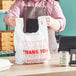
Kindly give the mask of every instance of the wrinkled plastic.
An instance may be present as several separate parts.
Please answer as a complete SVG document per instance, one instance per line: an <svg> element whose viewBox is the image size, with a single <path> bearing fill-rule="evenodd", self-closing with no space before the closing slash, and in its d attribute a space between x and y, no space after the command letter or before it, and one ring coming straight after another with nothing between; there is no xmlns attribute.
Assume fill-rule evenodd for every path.
<svg viewBox="0 0 76 76"><path fill-rule="evenodd" d="M15 61L17 64L32 63L43 63L49 60L50 58L50 54L48 44L48 32L46 22L45 16L40 16L42 17L38 17L38 22L39 28L37 32L33 33L25 33L23 32L23 28L24 24L23 23L23 19L21 18L17 18L16 21L16 25L14 35L14 42L16 54L15 55Z"/></svg>

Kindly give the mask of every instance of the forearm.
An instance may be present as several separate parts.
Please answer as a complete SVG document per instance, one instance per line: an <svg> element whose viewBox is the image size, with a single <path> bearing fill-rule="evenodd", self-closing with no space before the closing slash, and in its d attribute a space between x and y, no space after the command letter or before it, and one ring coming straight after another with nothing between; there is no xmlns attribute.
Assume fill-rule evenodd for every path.
<svg viewBox="0 0 76 76"><path fill-rule="evenodd" d="M11 27L15 26L15 18L20 17L21 13L20 12L21 8L20 10L20 1L22 1L23 0L17 1L19 0L15 1L15 2L10 8L7 13L4 17L4 21L7 25ZM21 3L22 3L23 2L21 2Z"/></svg>
<svg viewBox="0 0 76 76"><path fill-rule="evenodd" d="M54 1L54 8L52 9L51 17L54 18L55 20L53 20L54 22L52 23L52 26L50 26L52 29L54 29L57 33L58 31L63 31L66 25L66 20L62 10L59 4L59 2L56 1ZM56 22L55 20L57 20ZM61 26L59 27L59 25ZM54 28L52 28L53 26ZM54 26L55 26L55 27ZM55 28L55 29L54 29ZM59 28L59 29L58 28ZM58 29L58 30L57 29Z"/></svg>

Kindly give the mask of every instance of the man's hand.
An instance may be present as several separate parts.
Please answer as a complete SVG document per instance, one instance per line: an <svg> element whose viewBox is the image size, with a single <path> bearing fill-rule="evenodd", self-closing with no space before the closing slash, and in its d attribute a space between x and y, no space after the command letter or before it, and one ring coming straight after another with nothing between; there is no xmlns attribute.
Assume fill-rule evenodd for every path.
<svg viewBox="0 0 76 76"><path fill-rule="evenodd" d="M14 16L7 16L5 20L5 22L9 27L13 27L16 26L16 20L15 22L16 17Z"/></svg>
<svg viewBox="0 0 76 76"><path fill-rule="evenodd" d="M54 30L54 31L58 31L60 28L60 24L58 20L53 18L50 16L46 16L46 20L47 26Z"/></svg>

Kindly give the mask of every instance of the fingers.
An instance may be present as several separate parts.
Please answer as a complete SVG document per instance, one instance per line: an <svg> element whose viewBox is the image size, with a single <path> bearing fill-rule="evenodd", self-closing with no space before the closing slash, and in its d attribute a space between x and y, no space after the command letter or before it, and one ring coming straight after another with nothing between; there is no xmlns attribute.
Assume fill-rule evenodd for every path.
<svg viewBox="0 0 76 76"><path fill-rule="evenodd" d="M10 18L9 16L8 23L9 21L9 26L12 27L16 26L16 23L15 18L17 17L12 16Z"/></svg>
<svg viewBox="0 0 76 76"><path fill-rule="evenodd" d="M46 20L47 26L50 26L50 17L46 16Z"/></svg>
<svg viewBox="0 0 76 76"><path fill-rule="evenodd" d="M50 16L46 16L46 20L47 26L51 26L53 22L53 18Z"/></svg>

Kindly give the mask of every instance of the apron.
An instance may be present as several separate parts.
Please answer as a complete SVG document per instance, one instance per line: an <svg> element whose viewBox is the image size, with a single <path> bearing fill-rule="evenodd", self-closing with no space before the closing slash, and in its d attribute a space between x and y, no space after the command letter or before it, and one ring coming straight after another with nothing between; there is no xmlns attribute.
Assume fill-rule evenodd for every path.
<svg viewBox="0 0 76 76"><path fill-rule="evenodd" d="M39 16L47 16L48 15L46 6L44 5L44 7L37 7L37 6L36 7L33 7L33 6L30 7L26 5L24 6L24 8L23 8L23 13L22 16L24 20L24 27L23 30L24 32L30 32L31 33L33 31L33 32L36 32L38 30L38 23L37 23L38 22L37 19ZM48 28L49 48L51 53L56 53L58 51L58 47L57 47L57 41L56 42L55 31L52 30L51 28ZM31 23L31 26L29 26L29 24ZM31 26L33 26L31 27ZM34 27L32 28L32 27ZM32 21L33 20L33 21ZM32 22L32 23L31 22ZM27 25L28 25L28 26ZM31 31L30 31L31 30Z"/></svg>

